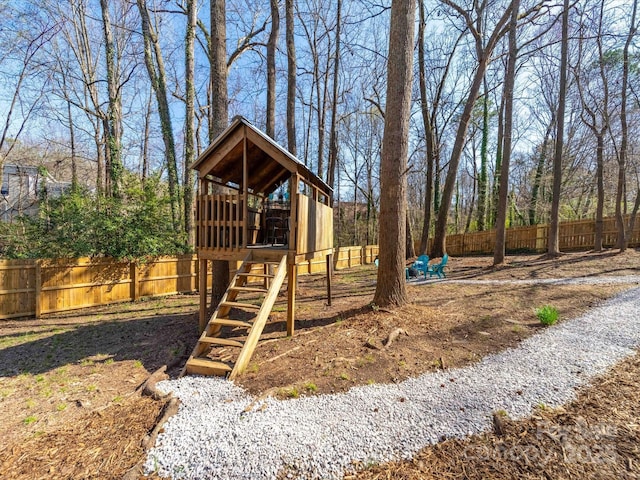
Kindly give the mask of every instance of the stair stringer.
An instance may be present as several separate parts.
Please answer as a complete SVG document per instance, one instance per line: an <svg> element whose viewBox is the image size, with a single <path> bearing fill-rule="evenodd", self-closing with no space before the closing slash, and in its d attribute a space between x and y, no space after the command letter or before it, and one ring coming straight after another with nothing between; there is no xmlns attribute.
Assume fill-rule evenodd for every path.
<svg viewBox="0 0 640 480"><path fill-rule="evenodd" d="M278 265L276 273L270 283L269 289L262 302L262 304L254 320L245 342L237 358L232 371L229 376L230 381L245 370L252 356L270 313L274 305L287 273L286 262L287 264L287 255L283 255ZM253 263L260 263L257 260Z"/></svg>

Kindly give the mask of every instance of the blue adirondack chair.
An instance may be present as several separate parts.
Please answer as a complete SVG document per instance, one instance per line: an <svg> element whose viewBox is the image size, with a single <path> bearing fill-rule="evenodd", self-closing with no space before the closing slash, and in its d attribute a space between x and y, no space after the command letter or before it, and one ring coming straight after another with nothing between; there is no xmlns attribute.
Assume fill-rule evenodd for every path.
<svg viewBox="0 0 640 480"><path fill-rule="evenodd" d="M445 275L444 268L448 261L448 254L445 254L442 258L441 262L438 264L434 264L428 267L428 272L430 277L436 274L440 278L446 278L446 273Z"/></svg>
<svg viewBox="0 0 640 480"><path fill-rule="evenodd" d="M429 266L428 267L429 259L428 255L420 255L412 265L412 267L422 273L426 279Z"/></svg>

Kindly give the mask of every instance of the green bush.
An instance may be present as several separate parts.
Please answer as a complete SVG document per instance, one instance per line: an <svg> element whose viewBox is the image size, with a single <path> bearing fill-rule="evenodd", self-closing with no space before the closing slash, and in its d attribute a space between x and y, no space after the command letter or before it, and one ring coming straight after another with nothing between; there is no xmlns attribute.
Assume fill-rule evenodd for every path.
<svg viewBox="0 0 640 480"><path fill-rule="evenodd" d="M23 217L11 224L0 224L0 256L8 258L68 258L88 256L102 256L126 259L137 259L162 255L175 255L191 252L184 231L176 232L172 227L169 197L163 184L158 177L148 179L143 186L136 177L130 176L124 182L122 199L99 197L93 193L82 190L73 191L53 200L43 195L40 204L40 209L38 218Z"/></svg>
<svg viewBox="0 0 640 480"><path fill-rule="evenodd" d="M537 309L536 310L536 315L540 322L544 325L549 326L554 324L557 322L559 315L558 311L556 308L549 305L545 305Z"/></svg>

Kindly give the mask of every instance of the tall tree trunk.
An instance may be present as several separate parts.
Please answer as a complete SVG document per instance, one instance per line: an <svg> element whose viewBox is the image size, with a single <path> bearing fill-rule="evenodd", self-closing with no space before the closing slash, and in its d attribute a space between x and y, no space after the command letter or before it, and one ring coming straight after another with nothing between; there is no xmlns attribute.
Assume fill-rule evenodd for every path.
<svg viewBox="0 0 640 480"><path fill-rule="evenodd" d="M412 231L410 218L409 213L407 208L406 215L406 237L405 258L407 259L412 258L416 256L414 244L414 240Z"/></svg>
<svg viewBox="0 0 640 480"><path fill-rule="evenodd" d="M327 179L327 183L332 189L334 186L334 181L336 165L336 161L338 153L337 128L337 116L338 98L339 76L340 48L341 42L340 36L341 24L342 0L337 0L337 8L336 31L333 81L332 100L332 110L330 132L329 153Z"/></svg>
<svg viewBox="0 0 640 480"><path fill-rule="evenodd" d="M295 44L294 4L294 0L285 0L286 37L288 74L287 75L287 134L288 150L292 155L297 156L296 137L295 104L296 102L296 84L297 66Z"/></svg>
<svg viewBox="0 0 640 480"><path fill-rule="evenodd" d="M478 231L483 231L487 228L485 221L487 212L488 158L489 116L488 93L486 75L483 80L483 101L482 136L480 154L481 165L478 177L478 198L477 227Z"/></svg>
<svg viewBox="0 0 640 480"><path fill-rule="evenodd" d="M166 75L163 57L157 34L152 25L145 0L136 0L141 17L145 64L156 98L160 120L162 136L165 150L165 162L167 166L169 195L171 207L172 225L175 232L180 232L178 183L177 164L175 144L166 84Z"/></svg>
<svg viewBox="0 0 640 480"><path fill-rule="evenodd" d="M504 90L505 86L503 84L503 91L498 112L498 127L496 143L495 169L493 183L490 209L491 215L490 213L489 224L494 227L495 225L497 214L497 210L499 191L501 166L502 164L504 140L504 125L505 95Z"/></svg>
<svg viewBox="0 0 640 480"><path fill-rule="evenodd" d="M226 41L226 0L210 0L211 35L210 40L210 77L211 87L209 135L210 143L227 128L228 118L227 64ZM215 309L223 296L229 284L229 261L215 260L212 264L212 283L211 308Z"/></svg>
<svg viewBox="0 0 640 480"><path fill-rule="evenodd" d="M602 251L603 247L603 228L604 222L603 218L604 206L604 152L604 131L601 131L597 136L596 161L597 166L596 171L597 193L597 200L595 226L594 250L598 252Z"/></svg>
<svg viewBox="0 0 640 480"><path fill-rule="evenodd" d="M570 4L568 0L564 0L562 19L562 31L561 52L559 96L558 100L556 141L553 165L553 175L552 200L548 238L547 252L549 256L556 256L560 255L559 242L559 217L560 199L562 179L562 165L564 141L564 126L566 101L567 79L568 47L568 20Z"/></svg>
<svg viewBox="0 0 640 480"><path fill-rule="evenodd" d="M512 147L513 115L513 100L516 71L515 66L518 54L516 37L517 31L518 12L520 0L514 0L512 4L512 13L509 34L509 52L508 63L505 81L505 100L504 141L503 156L501 168L499 193L497 214L496 219L496 239L494 247L494 265L504 264L505 254L506 230L506 220L509 184L509 172Z"/></svg>
<svg viewBox="0 0 640 480"><path fill-rule="evenodd" d="M211 142L226 129L228 122L227 64L226 41L226 0L210 0L210 12L211 30L209 51L210 71L210 80L211 84L210 91L209 128L209 141Z"/></svg>
<svg viewBox="0 0 640 480"><path fill-rule="evenodd" d="M121 179L123 171L121 144L121 132L122 112L120 91L118 83L118 66L116 62L116 47L113 36L108 0L100 0L103 31L105 43L105 54L108 100L107 116L104 122L104 126L106 158L106 176L107 182L105 186L107 195L117 198L121 197Z"/></svg>
<svg viewBox="0 0 640 480"><path fill-rule="evenodd" d="M421 104L421 109L423 124L425 134L427 169L426 170L423 226L420 244L420 254L427 254L429 239L432 212L435 151L434 147L436 142L434 136L427 98L426 85L426 69L424 56L425 28L426 24L425 15L424 0L419 0L419 21L418 44L419 85Z"/></svg>
<svg viewBox="0 0 640 480"><path fill-rule="evenodd" d="M144 185L149 175L149 149L150 141L151 119L152 111L153 93L151 90L149 96L146 106L144 121L144 132L142 148L142 167L141 176L142 184Z"/></svg>
<svg viewBox="0 0 640 480"><path fill-rule="evenodd" d="M189 245L194 245L193 219L194 184L194 175L191 166L195 159L195 77L195 41L197 22L197 0L187 0L186 6L187 12L187 18L185 43L185 151L183 176L184 208L184 228Z"/></svg>
<svg viewBox="0 0 640 480"><path fill-rule="evenodd" d="M267 45L267 100L266 123L266 134L272 138L275 138L275 120L276 98L276 64L275 59L279 32L280 20L278 0L270 0L271 20L271 29Z"/></svg>
<svg viewBox="0 0 640 480"><path fill-rule="evenodd" d="M623 50L623 72L621 84L621 108L620 112L621 132L621 145L618 160L618 178L616 196L616 220L618 232L617 247L620 248L621 252L625 251L628 245L628 237L632 235L633 231L629 229L629 235L625 231L624 219L622 211L623 195L626 184L626 165L628 146L627 94L629 71L629 52L630 46L636 31L636 26L637 0L633 0L633 4L629 32Z"/></svg>
<svg viewBox="0 0 640 480"><path fill-rule="evenodd" d="M415 16L415 0L395 0L391 5L391 22L389 38L389 54L384 131L380 171L381 182L380 213L380 222L379 241L380 251L376 290L373 302L379 306L402 305L408 302L405 283L405 260L406 256L404 240L406 235L406 173L408 150L409 119L411 106L411 91L413 64L413 51Z"/></svg>
<svg viewBox="0 0 640 480"><path fill-rule="evenodd" d="M529 219L529 225L533 225L537 224L537 216L536 216L538 197L547 156L547 151L552 130L555 123L555 111L545 132L545 133L536 167L536 171L532 188L531 200L530 201L528 213Z"/></svg>

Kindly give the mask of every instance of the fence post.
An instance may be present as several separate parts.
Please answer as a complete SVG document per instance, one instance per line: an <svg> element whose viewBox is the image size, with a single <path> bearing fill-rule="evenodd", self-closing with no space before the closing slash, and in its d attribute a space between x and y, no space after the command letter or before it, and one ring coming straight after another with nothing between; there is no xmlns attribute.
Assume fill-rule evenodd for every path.
<svg viewBox="0 0 640 480"><path fill-rule="evenodd" d="M192 255L191 261L192 267L190 267L195 269L195 276L192 276L191 284L192 286L192 290L193 292L198 291L199 293L199 263L196 256L195 259Z"/></svg>
<svg viewBox="0 0 640 480"><path fill-rule="evenodd" d="M36 319L40 318L41 314L41 295L42 285L41 264L41 260L36 260L35 265L35 315Z"/></svg>
<svg viewBox="0 0 640 480"><path fill-rule="evenodd" d="M132 301L137 301L139 298L139 291L138 278L139 274L138 269L137 262L134 261L130 263L130 278L131 282L130 287L130 296Z"/></svg>

